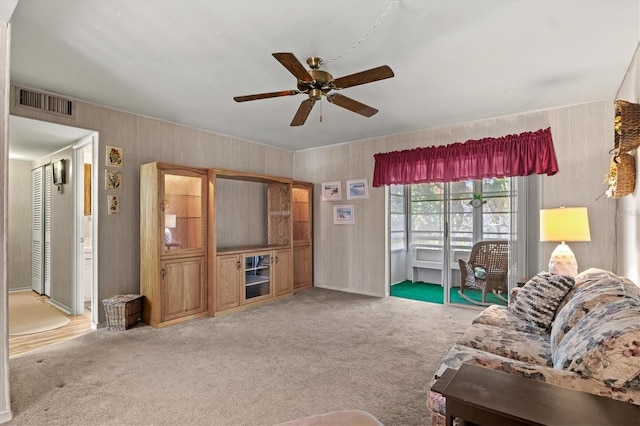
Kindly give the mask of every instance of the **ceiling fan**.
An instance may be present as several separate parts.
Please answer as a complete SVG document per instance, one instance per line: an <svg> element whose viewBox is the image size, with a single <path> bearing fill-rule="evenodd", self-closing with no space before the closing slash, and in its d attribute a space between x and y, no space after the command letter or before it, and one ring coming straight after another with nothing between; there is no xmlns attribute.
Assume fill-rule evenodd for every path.
<svg viewBox="0 0 640 426"><path fill-rule="evenodd" d="M290 125L295 126L300 126L304 124L316 101L325 96L329 102L369 118L379 111L378 110L338 93L329 93L332 91L373 82L393 77L394 73L391 68L385 65L334 79L330 73L319 69L322 60L317 57L309 57L306 62L311 69L307 70L292 53L273 53L274 57L292 74L297 78L297 89L234 97L235 102L242 102L270 98L295 95L303 93L309 97L301 103Z"/></svg>

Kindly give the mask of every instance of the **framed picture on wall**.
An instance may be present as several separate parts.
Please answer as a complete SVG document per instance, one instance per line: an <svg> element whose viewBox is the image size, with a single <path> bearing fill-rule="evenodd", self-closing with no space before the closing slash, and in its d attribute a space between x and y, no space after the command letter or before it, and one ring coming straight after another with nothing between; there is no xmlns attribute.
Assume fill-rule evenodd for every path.
<svg viewBox="0 0 640 426"><path fill-rule="evenodd" d="M348 180L346 180L347 200L356 199L367 199L369 198L367 178Z"/></svg>
<svg viewBox="0 0 640 426"><path fill-rule="evenodd" d="M123 167L123 148L119 147L110 146L106 146L106 166L117 167Z"/></svg>
<svg viewBox="0 0 640 426"><path fill-rule="evenodd" d="M333 181L331 182L323 182L321 190L321 197L322 201L342 201L341 185L341 181Z"/></svg>
<svg viewBox="0 0 640 426"><path fill-rule="evenodd" d="M111 215L118 215L120 207L119 206L119 197L116 195L107 195L108 210L108 214Z"/></svg>
<svg viewBox="0 0 640 426"><path fill-rule="evenodd" d="M105 190L114 190L118 191L122 190L123 178L122 172L118 171L109 170L105 170Z"/></svg>
<svg viewBox="0 0 640 426"><path fill-rule="evenodd" d="M334 223L339 225L344 224L355 224L354 211L354 204L349 205L334 205Z"/></svg>

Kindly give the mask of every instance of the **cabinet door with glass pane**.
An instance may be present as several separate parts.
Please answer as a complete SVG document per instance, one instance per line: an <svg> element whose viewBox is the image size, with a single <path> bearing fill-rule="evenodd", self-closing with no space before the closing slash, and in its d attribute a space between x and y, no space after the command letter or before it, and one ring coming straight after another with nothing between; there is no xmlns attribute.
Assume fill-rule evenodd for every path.
<svg viewBox="0 0 640 426"><path fill-rule="evenodd" d="M207 227L208 171L204 169L185 167L161 163L149 163L141 166L140 179L140 280L141 292L144 296L143 321L155 327L161 327L173 324L184 320L207 315Z"/></svg>
<svg viewBox="0 0 640 426"><path fill-rule="evenodd" d="M163 255L185 254L189 252L204 252L206 240L206 175L177 170L162 170L161 174L162 186L162 198L160 208L162 213L163 229L161 233L164 240Z"/></svg>
<svg viewBox="0 0 640 426"><path fill-rule="evenodd" d="M313 184L306 182L296 182L292 186L292 214L293 236L293 288L298 290L311 287L313 283L313 229L312 224L313 202Z"/></svg>
<svg viewBox="0 0 640 426"><path fill-rule="evenodd" d="M244 255L244 269L245 273L244 288L242 292L242 303L248 303L272 297L271 296L272 289L271 280L271 261L272 257L270 251L261 253L255 253Z"/></svg>

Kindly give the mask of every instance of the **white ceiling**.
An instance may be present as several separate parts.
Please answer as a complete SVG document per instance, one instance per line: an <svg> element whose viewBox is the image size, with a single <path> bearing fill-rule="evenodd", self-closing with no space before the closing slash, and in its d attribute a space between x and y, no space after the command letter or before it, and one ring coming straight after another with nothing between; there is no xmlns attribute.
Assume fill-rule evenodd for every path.
<svg viewBox="0 0 640 426"><path fill-rule="evenodd" d="M295 150L445 126L481 119L614 98L636 49L640 33L640 2L636 0L493 1L355 0L251 0L154 0L89 1L83 0L19 0L12 18L11 82L16 84L266 144ZM303 64L308 56L318 56L329 62L322 67L336 78L386 64L396 73L394 78L345 89L340 93L378 109L379 113L368 119L325 101L316 104L304 127L288 126L305 94L240 103L233 102L233 96L296 89L295 78L270 55L274 52L292 52Z"/></svg>

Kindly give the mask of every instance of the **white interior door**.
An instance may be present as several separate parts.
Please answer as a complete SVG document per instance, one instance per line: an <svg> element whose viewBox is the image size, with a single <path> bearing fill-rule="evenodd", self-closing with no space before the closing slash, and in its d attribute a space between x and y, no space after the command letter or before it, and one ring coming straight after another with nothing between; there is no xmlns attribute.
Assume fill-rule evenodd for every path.
<svg viewBox="0 0 640 426"><path fill-rule="evenodd" d="M44 243L44 167L39 167L32 170L32 289L40 294L44 293L44 276L43 265Z"/></svg>
<svg viewBox="0 0 640 426"><path fill-rule="evenodd" d="M52 211L52 188L53 184L52 179L52 164L45 165L44 194L44 295L51 297L51 256L52 252L51 247Z"/></svg>

